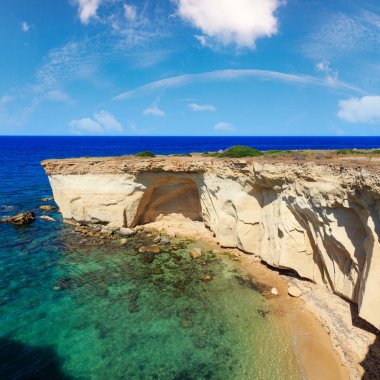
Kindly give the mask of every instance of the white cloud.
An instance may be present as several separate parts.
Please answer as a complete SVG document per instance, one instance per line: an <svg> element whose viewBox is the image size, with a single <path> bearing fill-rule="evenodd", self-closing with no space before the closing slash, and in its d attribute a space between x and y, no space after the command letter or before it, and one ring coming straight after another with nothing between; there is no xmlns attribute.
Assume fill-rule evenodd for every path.
<svg viewBox="0 0 380 380"><path fill-rule="evenodd" d="M181 17L189 22L202 31L205 35L210 37L223 44L229 44L233 43L240 47L245 47L254 48L256 39L263 37L269 37L277 33L278 25L278 21L275 16L275 12L282 2L279 0L232 0L178 0L178 12Z"/></svg>
<svg viewBox="0 0 380 380"><path fill-rule="evenodd" d="M163 117L165 116L165 112L158 108L158 106L153 106L144 110L143 113L145 115L150 115L158 117Z"/></svg>
<svg viewBox="0 0 380 380"><path fill-rule="evenodd" d="M184 86L189 84L216 81L229 81L243 79L254 78L304 85L310 85L333 88L343 89L363 93L361 89L347 83L337 80L333 81L310 76L295 74L289 74L275 71L250 69L242 70L223 70L193 74L188 74L167 78L152 82L121 94L115 97L114 100L125 100L137 95L153 91Z"/></svg>
<svg viewBox="0 0 380 380"><path fill-rule="evenodd" d="M104 127L105 131L120 132L124 131L122 126L116 119L113 115L108 112L104 110L94 114L95 119Z"/></svg>
<svg viewBox="0 0 380 380"><path fill-rule="evenodd" d="M82 23L87 24L88 24L91 18L96 17L98 9L102 0L76 0L76 2L78 6L78 11L79 17Z"/></svg>
<svg viewBox="0 0 380 380"><path fill-rule="evenodd" d="M46 93L45 98L52 101L59 102L70 103L71 101L71 100L70 96L66 93L60 90L54 89L55 90L50 90L50 91Z"/></svg>
<svg viewBox="0 0 380 380"><path fill-rule="evenodd" d="M303 49L307 56L318 60L333 59L340 56L349 55L363 51L374 51L380 43L380 29L378 25L380 19L375 15L368 12L364 13L360 12L352 16L340 12L334 13L327 17L322 17L320 23L314 24L314 30L311 35L307 36Z"/></svg>
<svg viewBox="0 0 380 380"><path fill-rule="evenodd" d="M214 126L214 130L218 131L222 131L227 132L234 131L235 129L235 128L232 124L225 122L219 122Z"/></svg>
<svg viewBox="0 0 380 380"><path fill-rule="evenodd" d="M365 96L361 98L352 98L347 100L343 100L339 102L338 117L343 120L352 123L367 123L371 124L376 123L380 123L380 96Z"/></svg>
<svg viewBox="0 0 380 380"><path fill-rule="evenodd" d="M137 16L137 14L136 7L132 5L124 4L124 15L127 20L131 21L135 21Z"/></svg>
<svg viewBox="0 0 380 380"><path fill-rule="evenodd" d="M4 96L0 97L0 106L3 106L13 101L15 97L7 95L2 95Z"/></svg>
<svg viewBox="0 0 380 380"><path fill-rule="evenodd" d="M207 112L207 111L211 112L216 111L216 107L212 105L201 105L196 103L192 103L188 105L193 111L198 112Z"/></svg>
<svg viewBox="0 0 380 380"><path fill-rule="evenodd" d="M120 133L124 131L122 126L113 115L108 112L103 110L94 114L93 118L84 118L76 120L72 120L69 124L72 133L77 134L97 134L116 133Z"/></svg>
<svg viewBox="0 0 380 380"><path fill-rule="evenodd" d="M73 120L69 123L72 133L77 134L102 134L104 131L103 127L97 122L90 118L84 118L77 120Z"/></svg>
<svg viewBox="0 0 380 380"><path fill-rule="evenodd" d="M21 28L23 32L27 33L30 29L30 25L25 21L24 20L21 24Z"/></svg>

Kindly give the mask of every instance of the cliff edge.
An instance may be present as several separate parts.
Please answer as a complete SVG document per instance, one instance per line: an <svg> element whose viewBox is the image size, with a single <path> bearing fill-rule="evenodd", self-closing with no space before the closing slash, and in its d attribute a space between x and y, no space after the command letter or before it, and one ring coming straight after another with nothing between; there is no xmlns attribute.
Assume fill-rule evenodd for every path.
<svg viewBox="0 0 380 380"><path fill-rule="evenodd" d="M64 218L105 224L111 227L131 227L156 221L171 215L180 215L185 218L203 223L215 236L216 240L224 247L235 247L247 253L254 254L270 265L279 268L290 268L296 270L299 275L331 290L342 297L358 304L359 315L380 330L380 167L373 163L341 161L328 162L281 160L259 158L227 159L200 157L162 157L147 159L126 156L109 158L87 158L43 161L56 201Z"/></svg>

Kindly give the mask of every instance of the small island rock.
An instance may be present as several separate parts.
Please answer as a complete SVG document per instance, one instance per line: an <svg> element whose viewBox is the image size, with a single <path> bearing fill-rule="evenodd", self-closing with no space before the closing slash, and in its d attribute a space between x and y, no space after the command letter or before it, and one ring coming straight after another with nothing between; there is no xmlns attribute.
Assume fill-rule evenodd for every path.
<svg viewBox="0 0 380 380"><path fill-rule="evenodd" d="M41 205L39 208L40 210L45 211L52 211L57 209L57 207L52 205Z"/></svg>
<svg viewBox="0 0 380 380"><path fill-rule="evenodd" d="M39 217L40 219L52 222L56 222L56 221L55 219L51 217L46 215L43 215Z"/></svg>
<svg viewBox="0 0 380 380"><path fill-rule="evenodd" d="M21 213L14 216L2 218L0 221L2 223L10 223L16 225L24 225L29 224L35 221L35 216L34 212L27 212L25 213Z"/></svg>

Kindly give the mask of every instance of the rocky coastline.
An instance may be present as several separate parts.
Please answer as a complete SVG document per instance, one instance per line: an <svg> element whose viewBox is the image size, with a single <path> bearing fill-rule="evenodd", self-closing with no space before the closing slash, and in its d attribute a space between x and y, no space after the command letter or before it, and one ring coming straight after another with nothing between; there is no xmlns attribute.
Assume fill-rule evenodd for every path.
<svg viewBox="0 0 380 380"><path fill-rule="evenodd" d="M314 162L288 161L264 158L220 159L201 157L161 157L144 159L126 156L122 157L47 160L42 163L51 184L55 200L64 218L81 223L90 223L105 231L127 229L134 231L142 226L165 231L170 235L188 234L230 249L236 248L245 260L260 261L281 271L292 269L298 278L289 282L289 294L301 296L308 308L320 317L320 321L330 333L344 363L354 368L356 363L364 360L368 347L375 343L380 321L379 306L380 270L379 219L380 201L380 168L375 164L356 161ZM337 318L343 320L340 324L328 319L328 313L318 313L318 308L327 309L322 299L333 292L334 302L345 304L344 318L337 312ZM353 319L369 323L363 334L346 326L355 324ZM359 371L350 371L353 378L357 377ZM353 340L344 347L347 337Z"/></svg>

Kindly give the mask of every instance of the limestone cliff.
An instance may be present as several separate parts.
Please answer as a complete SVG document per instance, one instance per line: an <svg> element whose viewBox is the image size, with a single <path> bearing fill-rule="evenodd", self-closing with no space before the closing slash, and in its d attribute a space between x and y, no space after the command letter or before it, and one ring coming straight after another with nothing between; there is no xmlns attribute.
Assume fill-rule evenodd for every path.
<svg viewBox="0 0 380 380"><path fill-rule="evenodd" d="M72 218L78 221L103 222L111 227L134 226L154 221L162 215L181 214L192 220L202 221L214 234L217 241L224 247L237 247L245 252L255 254L272 266L280 268L293 268L301 276L329 288L335 293L358 304L361 317L380 329L380 173L375 165L367 166L363 164L280 161L259 159L222 159L195 157L166 157L151 159L139 159L131 157L49 160L42 163L49 177L55 198L64 218Z"/></svg>

